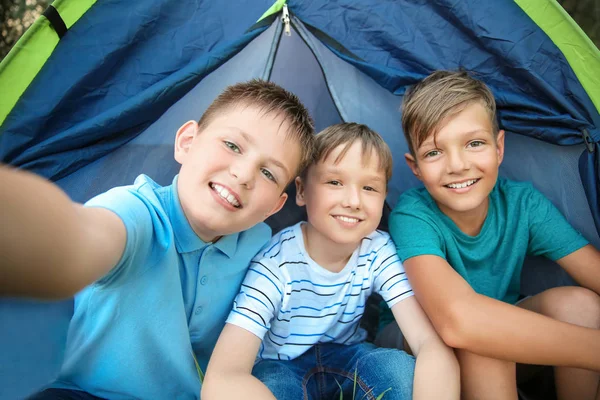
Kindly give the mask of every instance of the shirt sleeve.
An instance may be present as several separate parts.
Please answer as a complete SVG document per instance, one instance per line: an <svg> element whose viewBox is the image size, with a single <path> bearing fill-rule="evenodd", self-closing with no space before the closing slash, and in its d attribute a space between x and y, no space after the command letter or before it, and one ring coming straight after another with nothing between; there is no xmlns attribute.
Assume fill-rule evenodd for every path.
<svg viewBox="0 0 600 400"><path fill-rule="evenodd" d="M589 243L581 234L572 227L558 209L540 192L536 188L531 187L526 207L529 211L529 232L528 255L544 256L554 261L566 256L583 247Z"/></svg>
<svg viewBox="0 0 600 400"><path fill-rule="evenodd" d="M390 239L377 251L373 261L374 287L374 291L380 294L390 308L397 303L413 295L412 287L411 287L401 262L397 254L393 241Z"/></svg>
<svg viewBox="0 0 600 400"><path fill-rule="evenodd" d="M252 261L242 285L239 293L234 301L233 308L226 322L240 327L252 333L262 340L267 331L270 329L272 320L279 311L283 297L285 285L279 273L278 267L269 262L269 259L259 259Z"/></svg>
<svg viewBox="0 0 600 400"><path fill-rule="evenodd" d="M126 229L126 244L123 254L117 264L103 277L95 283L101 286L117 286L125 283L141 272L146 264L147 257L152 249L154 219L158 218L151 211L152 206L146 199L130 187L118 187L96 196L85 203L85 207L99 207L107 209L116 214L122 221Z"/></svg>
<svg viewBox="0 0 600 400"><path fill-rule="evenodd" d="M442 238L433 221L433 217L420 209L424 206L417 206L404 202L400 202L392 212L389 219L389 226L390 234L396 245L397 252L401 261L405 261L410 258L422 255L436 255L446 259Z"/></svg>

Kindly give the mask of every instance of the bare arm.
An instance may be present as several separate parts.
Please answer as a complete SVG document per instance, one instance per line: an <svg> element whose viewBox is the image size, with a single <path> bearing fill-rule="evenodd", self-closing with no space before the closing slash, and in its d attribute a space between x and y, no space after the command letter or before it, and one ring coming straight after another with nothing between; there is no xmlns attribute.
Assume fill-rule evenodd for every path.
<svg viewBox="0 0 600 400"><path fill-rule="evenodd" d="M201 398L208 400L216 399L220 400L255 399L276 399L265 385L250 374L261 343L258 337L243 328L227 323L218 340L208 365L202 388Z"/></svg>
<svg viewBox="0 0 600 400"><path fill-rule="evenodd" d="M0 202L2 209L0 216L0 296L27 296L53 299L71 296L79 290L103 276L119 261L126 243L126 232L124 224L116 214L105 209L84 207L71 201L57 186L33 174L0 166Z"/></svg>
<svg viewBox="0 0 600 400"><path fill-rule="evenodd" d="M588 245L556 261L557 262L576 282L600 295L600 252L591 245Z"/></svg>
<svg viewBox="0 0 600 400"><path fill-rule="evenodd" d="M413 399L460 399L460 377L459 366L452 349L445 345L438 335L416 299L412 297L395 304L391 309L396 320L416 358L413 394Z"/></svg>
<svg viewBox="0 0 600 400"><path fill-rule="evenodd" d="M463 278L458 275L444 259L429 254L408 259L404 264L405 269L417 298L445 343L452 347L467 350L474 353L489 357L522 363L548 365L578 367L600 371L600 331L572 325L477 294Z"/></svg>

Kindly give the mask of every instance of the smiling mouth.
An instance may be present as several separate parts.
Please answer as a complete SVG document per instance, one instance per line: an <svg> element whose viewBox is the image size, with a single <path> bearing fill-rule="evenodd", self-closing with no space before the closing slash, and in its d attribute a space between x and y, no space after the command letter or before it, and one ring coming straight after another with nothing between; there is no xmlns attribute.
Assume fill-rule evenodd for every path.
<svg viewBox="0 0 600 400"><path fill-rule="evenodd" d="M352 224L356 224L359 222L361 222L361 220L357 218L344 216L337 215L332 217L346 223Z"/></svg>
<svg viewBox="0 0 600 400"><path fill-rule="evenodd" d="M444 186L448 188L455 189L460 189L465 188L471 186L476 183L481 179L479 177L478 179L474 179L459 183L452 183L445 185Z"/></svg>
<svg viewBox="0 0 600 400"><path fill-rule="evenodd" d="M223 199L235 208L239 209L243 207L242 206L235 196L226 188L225 187L215 183L210 183L209 185L211 189L215 192Z"/></svg>

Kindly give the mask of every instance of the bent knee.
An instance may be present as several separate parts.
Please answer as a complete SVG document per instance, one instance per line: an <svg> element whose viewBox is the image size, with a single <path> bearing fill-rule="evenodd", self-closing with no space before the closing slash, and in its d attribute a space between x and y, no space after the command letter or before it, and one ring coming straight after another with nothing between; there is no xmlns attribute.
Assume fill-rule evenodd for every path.
<svg viewBox="0 0 600 400"><path fill-rule="evenodd" d="M596 329L600 328L600 296L591 290L580 287L564 287L555 289L555 294L551 296L546 296L540 304L540 312L545 315L558 320L582 326Z"/></svg>
<svg viewBox="0 0 600 400"><path fill-rule="evenodd" d="M415 362L415 358L402 350L379 348L363 356L358 360L357 364L358 370L365 369L369 370L376 369L393 373L397 372L400 374L414 372Z"/></svg>

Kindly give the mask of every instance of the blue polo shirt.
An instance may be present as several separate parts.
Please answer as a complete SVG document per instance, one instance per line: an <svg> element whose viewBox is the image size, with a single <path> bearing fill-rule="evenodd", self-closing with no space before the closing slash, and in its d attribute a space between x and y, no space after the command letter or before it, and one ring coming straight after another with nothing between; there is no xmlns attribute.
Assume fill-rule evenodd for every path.
<svg viewBox="0 0 600 400"><path fill-rule="evenodd" d="M118 187L91 199L85 206L106 208L116 213L126 225L127 241L123 257L109 274L76 295L74 313L69 327L65 357L58 380L52 386L86 391L96 396L114 399L198 399L200 392L200 384L192 353L196 355L200 367L204 370L237 294L251 259L270 239L270 228L263 223L243 232L222 237L215 243L205 243L194 233L183 212L177 194L176 178L171 186L163 187L141 174L132 186Z"/></svg>

